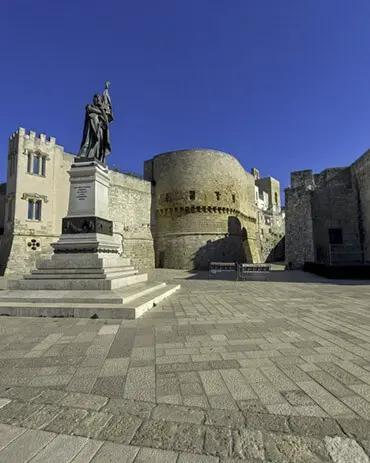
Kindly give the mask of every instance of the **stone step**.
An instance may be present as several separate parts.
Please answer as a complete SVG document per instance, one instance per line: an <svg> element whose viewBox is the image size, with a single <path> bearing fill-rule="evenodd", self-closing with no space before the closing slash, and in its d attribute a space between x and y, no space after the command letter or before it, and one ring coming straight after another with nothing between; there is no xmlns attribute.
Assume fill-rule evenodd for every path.
<svg viewBox="0 0 370 463"><path fill-rule="evenodd" d="M24 279L30 280L53 279L60 279L58 280L67 279L111 279L119 277L129 276L138 274L138 270L120 270L115 272L103 273L80 273L76 274L72 271L69 273L49 273L45 272L41 273L38 272L26 275L24 275Z"/></svg>
<svg viewBox="0 0 370 463"><path fill-rule="evenodd" d="M63 278L55 279L49 278L13 280L8 282L8 289L33 290L51 290L55 291L64 290L94 290L98 291L107 290L111 290L127 286L146 281L148 278L148 274L136 274L134 275L117 277L108 279L82 279L78 278L72 279Z"/></svg>
<svg viewBox="0 0 370 463"><path fill-rule="evenodd" d="M92 268L109 268L114 267L129 266L131 263L129 258L116 257L102 258L92 255L83 255L83 257L77 253L78 254L58 255L53 255L51 259L43 260L41 259L37 261L36 265L37 269L72 269L83 268L87 269Z"/></svg>
<svg viewBox="0 0 370 463"><path fill-rule="evenodd" d="M77 302L71 303L53 301L42 303L33 303L29 301L19 302L7 302L0 299L0 315L18 316L27 317L66 317L85 318L120 319L135 319L141 316L148 310L168 297L180 288L180 285L165 285L129 302L122 304L81 303Z"/></svg>
<svg viewBox="0 0 370 463"><path fill-rule="evenodd" d="M162 288L166 286L166 283L158 282L152 282L146 281L112 291L60 291L38 290L33 291L13 290L6 290L1 292L0 297L0 303L16 302L47 303L62 301L68 304L79 302L86 304L122 304L130 302L135 299Z"/></svg>
<svg viewBox="0 0 370 463"><path fill-rule="evenodd" d="M45 275L54 274L85 274L105 274L107 269L101 268L83 268L61 269L53 269L44 269L32 270L30 274L41 274ZM115 267L108 267L110 273L125 271L135 270L135 267L131 266L117 266Z"/></svg>

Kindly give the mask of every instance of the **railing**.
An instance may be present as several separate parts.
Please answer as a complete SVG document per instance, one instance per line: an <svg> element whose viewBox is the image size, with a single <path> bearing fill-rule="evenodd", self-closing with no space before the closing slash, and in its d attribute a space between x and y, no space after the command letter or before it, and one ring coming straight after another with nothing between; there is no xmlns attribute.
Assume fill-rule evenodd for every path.
<svg viewBox="0 0 370 463"><path fill-rule="evenodd" d="M253 264L243 263L238 265L238 271L237 280L241 279L243 280L250 279L254 279L262 277L266 280L268 279L268 276L271 269L271 265L267 264Z"/></svg>
<svg viewBox="0 0 370 463"><path fill-rule="evenodd" d="M237 268L237 263L233 262L226 263L224 262L210 262L209 267L209 278L213 275L217 273L228 272L236 272Z"/></svg>
<svg viewBox="0 0 370 463"><path fill-rule="evenodd" d="M261 277L267 280L271 268L271 264L255 264L228 262L210 262L209 267L209 278L213 275L218 273L229 272L236 272L236 280L257 279Z"/></svg>

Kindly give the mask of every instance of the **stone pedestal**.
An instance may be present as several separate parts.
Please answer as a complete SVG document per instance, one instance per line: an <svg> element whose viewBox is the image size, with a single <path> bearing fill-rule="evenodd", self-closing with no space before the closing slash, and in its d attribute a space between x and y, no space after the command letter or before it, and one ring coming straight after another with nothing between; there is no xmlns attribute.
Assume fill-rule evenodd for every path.
<svg viewBox="0 0 370 463"><path fill-rule="evenodd" d="M70 172L70 192L68 214L62 221L62 233L58 241L52 245L55 254L64 253L98 253L98 255L119 255L119 245L113 240L113 223L108 219L109 205L109 175L107 166L95 161L89 162L75 162L72 166Z"/></svg>

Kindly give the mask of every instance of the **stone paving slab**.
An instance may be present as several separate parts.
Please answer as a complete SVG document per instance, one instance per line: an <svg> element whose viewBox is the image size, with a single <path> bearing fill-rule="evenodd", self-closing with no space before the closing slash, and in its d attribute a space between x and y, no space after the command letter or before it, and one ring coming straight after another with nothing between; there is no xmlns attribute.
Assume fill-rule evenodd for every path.
<svg viewBox="0 0 370 463"><path fill-rule="evenodd" d="M203 279L204 275L193 275L178 271L161 271L157 277L182 284L182 289L140 319L132 321L65 319L0 318L0 443L9 448L13 440L22 437L16 432L1 440L1 426L15 425L22 430L81 439L72 449L85 442L78 461L102 461L110 455L117 455L120 445L127 462L139 457L181 462L288 461L295 455L296 461L344 461L349 458L364 459L369 452L370 420L370 285L332 282L298 272L273 272L268 282L241 282ZM60 445L58 440L54 445L57 453Z"/></svg>

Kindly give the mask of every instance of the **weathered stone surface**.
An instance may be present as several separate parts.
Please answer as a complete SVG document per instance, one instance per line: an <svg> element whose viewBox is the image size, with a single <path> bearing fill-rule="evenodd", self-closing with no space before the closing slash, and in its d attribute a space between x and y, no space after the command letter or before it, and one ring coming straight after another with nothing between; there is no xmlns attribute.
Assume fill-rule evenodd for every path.
<svg viewBox="0 0 370 463"><path fill-rule="evenodd" d="M130 443L135 433L143 421L139 418L128 414L124 414L119 416L113 415L106 426L103 429L98 436L99 439L113 441L111 442L126 443Z"/></svg>
<svg viewBox="0 0 370 463"><path fill-rule="evenodd" d="M238 406L242 412L247 414L250 413L268 413L268 411L265 404L263 404L260 400L256 399L250 399L252 400L237 401Z"/></svg>
<svg viewBox="0 0 370 463"><path fill-rule="evenodd" d="M208 454L223 458L230 457L232 452L232 437L231 430L227 428L217 427L211 426L213 427L206 427L206 431L204 447L205 453Z"/></svg>
<svg viewBox="0 0 370 463"><path fill-rule="evenodd" d="M201 410L188 407L173 405L164 404L160 404L155 407L152 412L152 418L155 420L166 420L173 421L181 423L196 423L201 424L204 420L204 412Z"/></svg>
<svg viewBox="0 0 370 463"><path fill-rule="evenodd" d="M144 419L149 418L152 410L156 405L153 403L141 401L136 401L125 399L115 398L111 398L107 404L103 407L101 411L116 414L126 413L130 415L134 415L140 417Z"/></svg>
<svg viewBox="0 0 370 463"><path fill-rule="evenodd" d="M26 401L30 401L38 397L42 392L42 390L37 388L28 387L24 386L25 387L13 387L5 391L1 394L2 397L6 397L12 399L17 399Z"/></svg>
<svg viewBox="0 0 370 463"><path fill-rule="evenodd" d="M5 424L18 425L42 408L42 404L35 404L23 402L11 401L11 402L0 408L0 422Z"/></svg>
<svg viewBox="0 0 370 463"><path fill-rule="evenodd" d="M99 396L90 394L70 393L61 401L61 405L64 406L76 407L95 410L100 410L103 406L107 404L108 400L106 397Z"/></svg>
<svg viewBox="0 0 370 463"><path fill-rule="evenodd" d="M330 418L325 418L304 416L289 416L289 422L290 428L294 433L305 436L317 437L334 436L343 436L343 433L335 420Z"/></svg>
<svg viewBox="0 0 370 463"><path fill-rule="evenodd" d="M259 414L247 413L245 415L246 425L245 425L247 429L258 430L262 430L268 432L273 432L284 433L289 432L288 417L284 416L267 414Z"/></svg>
<svg viewBox="0 0 370 463"><path fill-rule="evenodd" d="M233 428L244 427L245 425L245 420L244 416L241 412L232 410L222 410L212 409L206 411L206 417L205 424L208 425L229 427Z"/></svg>
<svg viewBox="0 0 370 463"><path fill-rule="evenodd" d="M36 397L31 401L35 403L50 404L55 404L53 405L60 403L63 398L67 395L67 393L63 391L51 389L46 389L42 390L41 394L36 396Z"/></svg>
<svg viewBox="0 0 370 463"><path fill-rule="evenodd" d="M323 441L322 440L305 437L294 436L286 434L265 434L264 437L266 457L267 461L275 463L316 463L331 462L330 457Z"/></svg>
<svg viewBox="0 0 370 463"><path fill-rule="evenodd" d="M356 419L339 418L338 421L339 424L348 437L353 437L357 439L368 439L370 435L370 421L361 419L360 418Z"/></svg>
<svg viewBox="0 0 370 463"><path fill-rule="evenodd" d="M71 434L73 430L85 417L89 411L80 409L72 408L67 408L63 407L61 411L44 429L47 431L53 432L61 434Z"/></svg>
<svg viewBox="0 0 370 463"><path fill-rule="evenodd" d="M109 422L112 417L112 415L106 413L98 412L90 412L73 430L74 435L77 435L90 438L97 438L102 430Z"/></svg>
<svg viewBox="0 0 370 463"><path fill-rule="evenodd" d="M264 449L262 433L259 431L253 431L245 429L241 429L237 430L232 430L232 451L231 456L234 458L250 460L258 462L258 461L263 462L264 458Z"/></svg>
<svg viewBox="0 0 370 463"><path fill-rule="evenodd" d="M35 429L44 429L62 410L60 407L51 405L45 405L39 410L24 421L22 422L22 426Z"/></svg>
<svg viewBox="0 0 370 463"><path fill-rule="evenodd" d="M177 431L180 428L178 423L162 421L147 420L143 422L142 426L140 428L136 433L131 443L133 445L166 449L173 449Z"/></svg>
<svg viewBox="0 0 370 463"><path fill-rule="evenodd" d="M346 439L339 437L326 437L325 440L326 447L332 459L336 463L350 463L354 462L359 463L369 463L369 458L361 447L354 440L350 439Z"/></svg>
<svg viewBox="0 0 370 463"><path fill-rule="evenodd" d="M179 451L184 451L198 453L202 453L204 439L205 433L205 427L200 425L185 423L181 423L183 424L179 424L173 443L173 449Z"/></svg>

